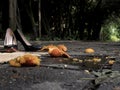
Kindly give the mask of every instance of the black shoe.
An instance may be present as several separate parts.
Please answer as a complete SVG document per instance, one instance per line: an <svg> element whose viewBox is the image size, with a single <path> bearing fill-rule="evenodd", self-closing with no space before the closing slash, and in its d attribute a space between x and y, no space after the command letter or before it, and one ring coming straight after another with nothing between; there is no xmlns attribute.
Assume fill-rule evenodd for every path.
<svg viewBox="0 0 120 90"><path fill-rule="evenodd" d="M14 31L16 32L14 32L17 39L18 40L20 41L23 46L26 52L27 51L37 51L41 49L41 46L33 45L30 43L29 42L25 37L22 32L18 29L16 30Z"/></svg>
<svg viewBox="0 0 120 90"><path fill-rule="evenodd" d="M17 43L16 38L13 32L9 27L6 31L6 33L4 43L4 48L9 50L10 49L12 48L13 50L13 48L17 50Z"/></svg>

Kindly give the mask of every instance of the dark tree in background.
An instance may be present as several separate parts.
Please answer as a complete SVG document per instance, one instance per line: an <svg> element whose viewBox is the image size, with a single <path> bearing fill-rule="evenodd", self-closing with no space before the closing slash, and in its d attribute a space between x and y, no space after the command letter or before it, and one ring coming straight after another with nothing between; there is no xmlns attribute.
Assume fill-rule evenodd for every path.
<svg viewBox="0 0 120 90"><path fill-rule="evenodd" d="M18 28L22 30L25 34L33 34L29 36L31 37L31 38L35 40L35 39L40 36L37 34L40 34L38 30L38 20L39 16L38 18L39 14L38 16L39 3L38 5L39 0L35 1L37 0L2 0L1 2L0 0L1 4L0 9L1 7L0 13L2 14L0 20L1 18L1 24L2 26L1 31L2 29L5 33L5 31L9 26L12 30L13 28L13 31ZM40 21L39 22L40 24Z"/></svg>
<svg viewBox="0 0 120 90"><path fill-rule="evenodd" d="M38 3L36 4L37 3L33 1L35 0L18 0L18 7L20 11L19 12L20 15L22 28L25 33L29 33L29 32L34 34L32 38L34 39L38 37L38 29L37 31L38 27L37 29L38 24L37 26L38 20L37 22L38 18Z"/></svg>
<svg viewBox="0 0 120 90"><path fill-rule="evenodd" d="M15 30L17 25L17 12L16 14L17 8L17 0L9 0L9 20L8 18L9 22L9 27L13 30Z"/></svg>
<svg viewBox="0 0 120 90"><path fill-rule="evenodd" d="M40 38L42 40L47 40L45 39L52 40L77 40L100 40L100 36L101 28L104 23L104 22L108 17L110 14L114 12L118 14L120 13L120 9L119 4L120 6L120 0L58 0L60 1L56 0L2 0L0 1L2 4L1 8L2 16L2 29L5 30L6 30L6 28L10 26L15 28L15 23L16 23L16 27L18 28L18 27L22 29L22 30L25 34L29 34L32 39ZM16 3L16 7L15 5L14 8L12 3ZM16 22L14 20L16 17ZM15 18L11 17L14 16ZM13 11L12 9L13 7ZM16 10L16 14L15 12Z"/></svg>
<svg viewBox="0 0 120 90"><path fill-rule="evenodd" d="M55 39L55 37L58 37L62 39L70 39L87 40L99 40L100 38L100 33L101 27L104 21L108 16L110 14L113 12L115 12L120 9L119 4L120 1L118 0L62 0L58 1L52 0L44 0L46 1L42 1L42 9L44 13L41 14L45 14L43 16L46 20L43 19L44 25L44 30L47 34L47 35L53 39Z"/></svg>
<svg viewBox="0 0 120 90"><path fill-rule="evenodd" d="M9 27L9 0L1 0L2 5L1 6L2 17L1 19L2 23L1 21L2 25L2 29L5 30Z"/></svg>

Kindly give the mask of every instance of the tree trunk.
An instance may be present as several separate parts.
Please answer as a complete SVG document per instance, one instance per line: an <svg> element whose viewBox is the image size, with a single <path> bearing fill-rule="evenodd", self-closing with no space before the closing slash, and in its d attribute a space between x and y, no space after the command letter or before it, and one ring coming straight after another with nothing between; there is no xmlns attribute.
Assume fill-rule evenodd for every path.
<svg viewBox="0 0 120 90"><path fill-rule="evenodd" d="M32 5L32 0L30 0L28 3L28 7L26 7L26 10L31 23L34 34L33 40L34 38L35 40L38 36L37 26L35 21L33 13L31 3Z"/></svg>
<svg viewBox="0 0 120 90"><path fill-rule="evenodd" d="M39 17L39 38L41 38L41 0L39 0L39 7L38 11Z"/></svg>
<svg viewBox="0 0 120 90"><path fill-rule="evenodd" d="M17 0L9 0L9 27L13 30L17 29L16 28L16 6Z"/></svg>

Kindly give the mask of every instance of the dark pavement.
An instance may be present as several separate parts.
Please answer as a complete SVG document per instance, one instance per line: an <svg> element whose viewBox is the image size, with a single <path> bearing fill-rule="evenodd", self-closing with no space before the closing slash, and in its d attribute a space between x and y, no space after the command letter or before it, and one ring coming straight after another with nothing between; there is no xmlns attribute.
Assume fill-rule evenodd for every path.
<svg viewBox="0 0 120 90"><path fill-rule="evenodd" d="M101 59L105 59L106 61L106 57L109 57L111 59L115 59L115 64L114 64L108 68L104 68L102 65L101 67L94 70L94 66L90 67L79 63L74 62L60 62L66 60L66 58L57 58L51 57L47 54L40 55L41 60L42 58L41 65L42 66L30 67L22 67L18 68L14 67L10 67L8 63L0 64L0 90L120 90L120 72L119 74L120 68L120 49L120 43L118 42L92 42L72 41L43 41L41 42L37 41L35 42L30 42L32 43L44 45L53 44L57 45L58 44L63 44L67 46L68 47L68 51L67 52L74 58L76 58L80 60L83 59L96 56L100 57ZM83 51L87 48L93 48L95 51L95 53L91 54L87 54ZM24 48L19 44L19 48L22 49ZM39 52L36 53L40 54ZM105 65L105 63L102 64Z"/></svg>

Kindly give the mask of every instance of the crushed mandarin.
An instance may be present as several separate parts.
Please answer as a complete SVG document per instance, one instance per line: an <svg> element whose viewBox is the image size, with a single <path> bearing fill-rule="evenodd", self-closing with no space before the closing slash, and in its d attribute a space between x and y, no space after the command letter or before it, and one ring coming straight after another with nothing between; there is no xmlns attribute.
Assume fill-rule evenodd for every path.
<svg viewBox="0 0 120 90"><path fill-rule="evenodd" d="M55 57L65 57L70 58L70 55L65 51L67 51L67 47L66 46L62 44L57 45L49 44L51 45L43 46L41 50L42 51L46 51L44 50L48 51L49 55Z"/></svg>
<svg viewBox="0 0 120 90"><path fill-rule="evenodd" d="M63 44L60 44L56 46L58 47L58 48L63 51L67 51L67 47Z"/></svg>
<svg viewBox="0 0 120 90"><path fill-rule="evenodd" d="M30 54L26 54L22 56L18 56L17 58L13 59L10 60L9 63L11 66L19 67L24 66L36 66L40 65L40 63L41 59L37 56Z"/></svg>
<svg viewBox="0 0 120 90"><path fill-rule="evenodd" d="M67 53L57 48L52 48L54 49L50 49L48 52L51 56L56 57L63 57L70 58L70 55Z"/></svg>

